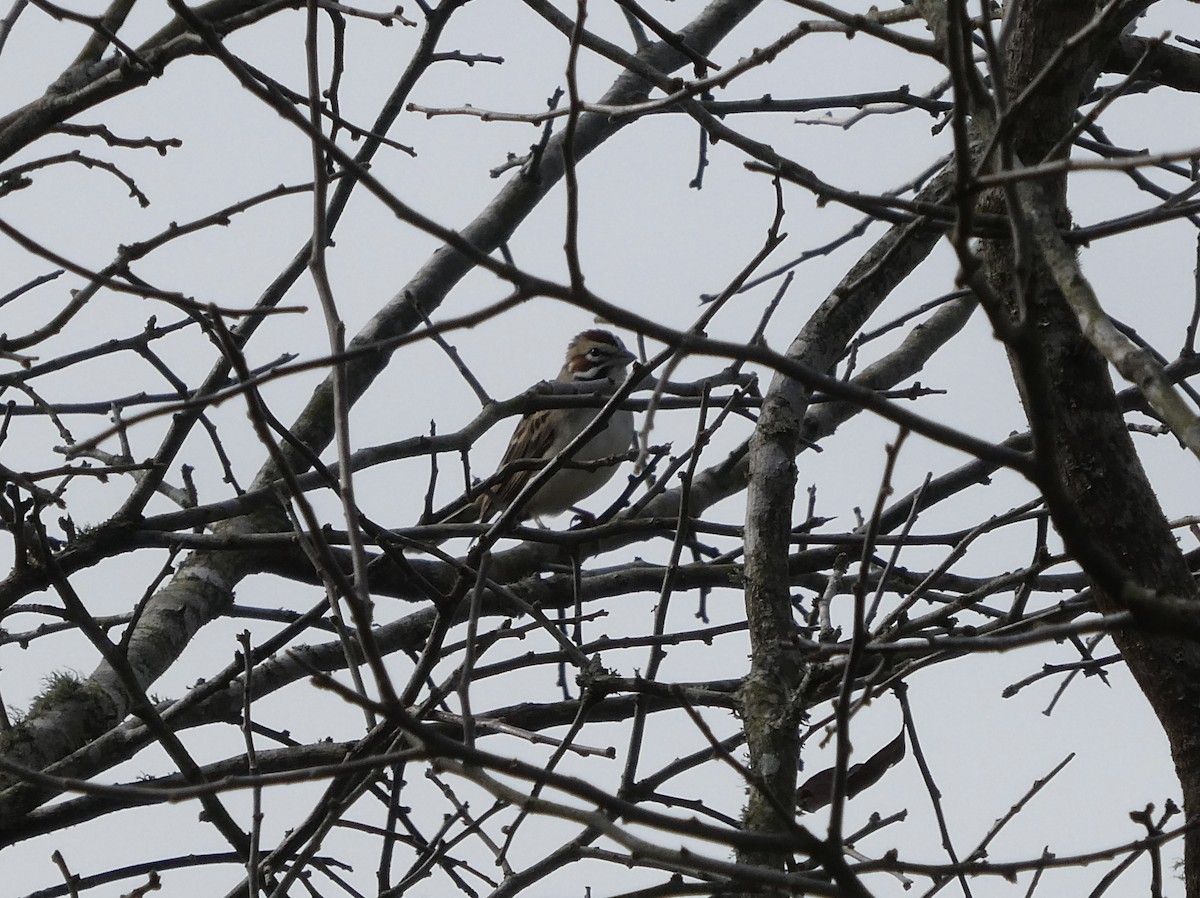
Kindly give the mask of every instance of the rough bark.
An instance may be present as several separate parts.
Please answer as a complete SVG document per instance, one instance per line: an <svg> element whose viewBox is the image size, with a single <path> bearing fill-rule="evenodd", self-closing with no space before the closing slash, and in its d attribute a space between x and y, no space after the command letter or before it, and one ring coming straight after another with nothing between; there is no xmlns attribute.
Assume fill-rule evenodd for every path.
<svg viewBox="0 0 1200 898"><path fill-rule="evenodd" d="M789 821L779 816L793 813L799 744L801 666L797 654L786 649L794 630L788 560L792 512L797 472L795 457L799 443L800 416L777 392L772 390L750 442L746 522L746 611L752 649L750 670L742 691L742 709L750 762L759 787L750 791L742 825L750 831L767 832L786 831ZM783 870L788 859L787 852L745 852L738 860Z"/></svg>
<svg viewBox="0 0 1200 898"><path fill-rule="evenodd" d="M788 560L797 470L796 457L803 445L801 429L805 421L811 396L802 384L782 375L774 377L747 451L746 574L745 599L751 649L750 670L740 696L751 768L758 786L750 791L742 825L749 830L765 832L784 831L789 823L780 814L794 814L800 724L806 705L802 685L806 667L789 644L794 633ZM833 365L850 340L895 287L929 254L941 236L921 219L891 228L859 261L830 294L788 348L788 356L821 371ZM919 194L927 202L945 201L954 174L947 170ZM788 859L785 852L745 853L739 861L783 869ZM960 327L970 309L956 306L951 332Z"/></svg>
<svg viewBox="0 0 1200 898"><path fill-rule="evenodd" d="M1068 547L1090 573L1088 558L1092 553L1115 561L1133 582L1158 592L1195 600L1198 595L1183 556L1169 528L1127 430L1104 357L1088 342L1041 255L1036 253L1020 296L1011 287L1021 281L1010 242L985 242L982 252L992 287L1002 296L1008 309L990 309L1004 332L1014 373L1028 416L1051 514ZM1189 816L1200 807L1200 719L1194 711L1200 702L1200 650L1190 639L1132 628L1114 634L1129 667L1154 708L1169 739ZM1119 22L1099 29L1033 90L1019 116L1012 118L1011 145L1017 159L1028 165L1040 161L1071 125L1093 61L1108 57ZM1090 0L1049 4L1017 4L1008 27L1010 37L1005 56L1007 91L1013 98L1032 85L1056 53L1093 21L1098 6ZM1185 841L1185 876L1188 895L1200 895L1200 833L1193 831ZM1069 225L1065 177L1042 183L1060 227ZM1096 586L1102 608L1121 608L1119 595ZM1020 322L1013 313L1019 310L1026 317Z"/></svg>

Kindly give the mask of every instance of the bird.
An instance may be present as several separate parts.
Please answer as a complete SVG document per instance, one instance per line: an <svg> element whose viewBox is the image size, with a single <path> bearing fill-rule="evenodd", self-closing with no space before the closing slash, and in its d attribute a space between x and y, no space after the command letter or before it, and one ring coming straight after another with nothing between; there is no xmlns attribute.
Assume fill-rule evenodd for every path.
<svg viewBox="0 0 1200 898"><path fill-rule="evenodd" d="M569 343L556 382L588 386L584 392L611 393L624 377L625 370L636 358L613 333L602 329L589 329L577 334ZM589 407L541 409L524 415L515 428L497 471L523 459L550 461L570 443L596 418L597 409ZM517 520L556 515L569 509L601 488L615 474L616 464L589 469L565 466L559 469L524 503ZM541 467L516 470L478 496L469 506L442 521L446 523L485 522L508 507ZM618 408L592 437L572 455L572 462L590 462L625 453L634 442L633 413Z"/></svg>

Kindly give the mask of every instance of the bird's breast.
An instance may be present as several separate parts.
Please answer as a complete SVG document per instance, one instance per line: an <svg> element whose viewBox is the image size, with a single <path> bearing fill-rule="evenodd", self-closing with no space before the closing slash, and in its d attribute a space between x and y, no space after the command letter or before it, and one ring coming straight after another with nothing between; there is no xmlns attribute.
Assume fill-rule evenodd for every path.
<svg viewBox="0 0 1200 898"><path fill-rule="evenodd" d="M593 460L620 454L628 450L632 444L634 432L632 411L617 410L608 421L606 426L583 446L575 457L580 460ZM583 429L595 416L594 410L579 410L585 412L585 418L576 432Z"/></svg>

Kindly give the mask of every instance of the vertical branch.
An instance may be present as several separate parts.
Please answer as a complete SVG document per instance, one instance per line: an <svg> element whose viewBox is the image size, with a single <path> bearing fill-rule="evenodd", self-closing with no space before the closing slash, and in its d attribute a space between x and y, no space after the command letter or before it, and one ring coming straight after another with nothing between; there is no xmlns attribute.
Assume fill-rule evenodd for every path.
<svg viewBox="0 0 1200 898"><path fill-rule="evenodd" d="M866 590L881 518L885 506L893 491L892 482L900 450L908 434L907 430L901 429L895 442L886 446L886 464L874 509L866 530L859 565L859 574L853 593L854 601L850 651L846 658L839 695L835 705L836 733L836 761L832 791L831 810L828 839L831 851L839 849L843 840L842 828L850 757L852 749L849 730L855 679L869 636L866 626Z"/></svg>
<svg viewBox="0 0 1200 898"><path fill-rule="evenodd" d="M688 468L681 475L682 485L675 537L668 563L664 571L655 612L652 635L659 638L665 631L670 602L678 572L679 561L685 544L691 533L689 503L690 488L704 440L710 390L705 386ZM632 727L626 766L623 772L622 785L625 791L633 788L640 756L648 707L643 695L638 701ZM653 642L645 673L646 680L654 681L666 654L664 644Z"/></svg>
<svg viewBox="0 0 1200 898"><path fill-rule="evenodd" d="M1026 259L1028 274L1016 273L1021 262L1008 241L986 240L980 246L990 285L1012 307L1019 303L1027 322L1006 338L1006 346L1033 437L1039 469L1037 478L1055 525L1069 550L1093 580L1098 603L1106 612L1126 609L1130 594L1141 587L1196 602L1195 581L1166 520L1126 426L1104 357L1090 344L1053 273L1045 250ZM1080 101L1118 35L1126 13L1134 12L1141 4L1129 4L1115 14L1112 2L1099 11L1092 0L1068 0L1050 5L1025 3L1014 6L1005 27L1007 92L1016 98L1006 116L1015 161L1043 160L1071 129ZM1126 662L1156 712L1170 743L1189 816L1200 810L1200 728L1194 709L1200 701L1200 652L1193 641L1176 632L1126 628L1112 634ZM1050 231L1070 228L1066 175L1038 181ZM1200 895L1200 830L1192 829L1185 835L1184 876L1188 895ZM1021 211L1013 189L1003 200L1014 220ZM1021 115L1011 114L1019 102Z"/></svg>
<svg viewBox="0 0 1200 898"><path fill-rule="evenodd" d="M238 636L244 668L243 694L241 727L246 748L246 769L248 777L257 778L259 768L251 721L251 711L253 699L253 681L254 657L249 630L243 630ZM251 827L246 865L247 889L250 898L258 896L261 888L259 868L261 836L262 810L262 786L256 783L251 789Z"/></svg>
<svg viewBox="0 0 1200 898"><path fill-rule="evenodd" d="M572 30L566 75L569 102L567 122L564 130L562 149L567 208L566 234L564 248L566 255L572 290L578 293L582 291L584 280L579 256L578 241L579 209L579 190L576 167L575 139L581 107L577 76L578 55L587 13L587 0L577 0L577 16Z"/></svg>
<svg viewBox="0 0 1200 898"><path fill-rule="evenodd" d="M475 722L470 700L470 687L476 656L480 607L487 580L487 574L492 555L486 551L481 558L476 575L475 583L470 594L470 605L464 647L464 656L459 675L458 690L462 720L464 745L473 746L475 742Z"/></svg>
<svg viewBox="0 0 1200 898"><path fill-rule="evenodd" d="M334 440L338 458L339 493L350 546L352 568L351 593L347 595L361 644L368 644L372 638L372 606L367 587L366 559L353 484L349 414L351 404L345 369L345 325L339 314L328 275L325 252L329 241L327 214L327 204L329 180L325 149L315 137L310 141L313 175L313 229L309 266L325 320L331 356L340 360L333 364L331 373L333 406ZM313 135L323 134L318 44L318 0L308 0L305 42L309 107L309 122ZM378 665L374 671L377 687L385 703L396 701L396 695L383 667ZM330 595L331 606L336 605L337 595Z"/></svg>
<svg viewBox="0 0 1200 898"><path fill-rule="evenodd" d="M959 867L959 859L953 844L941 802L942 794L934 780L923 751L918 737L907 696L907 684L902 684L894 690L901 706L904 727L928 794L932 803L943 845L951 862L955 867ZM971 898L971 893L965 877L960 871L957 875L965 898ZM972 857L984 855L984 852L975 852Z"/></svg>
<svg viewBox="0 0 1200 898"><path fill-rule="evenodd" d="M799 741L801 669L794 650L790 649L794 633L788 564L801 418L779 391L772 389L766 398L749 446L749 475L745 529L745 601L751 652L749 672L741 692L742 711L749 752L749 767L762 789L750 792L742 826L752 832L785 832L791 821L780 816L794 811ZM787 851L740 851L738 861L784 870L789 860Z"/></svg>

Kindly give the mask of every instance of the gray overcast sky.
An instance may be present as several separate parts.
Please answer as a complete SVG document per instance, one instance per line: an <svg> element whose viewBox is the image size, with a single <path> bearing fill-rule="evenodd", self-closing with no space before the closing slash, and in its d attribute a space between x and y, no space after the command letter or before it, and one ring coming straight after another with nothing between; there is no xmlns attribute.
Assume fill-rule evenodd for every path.
<svg viewBox="0 0 1200 898"><path fill-rule="evenodd" d="M1165 740L1124 667L1072 686L1051 717L1043 716L1055 679L1001 700L1003 687L1072 652L1042 648L935 667L914 677L913 704L949 818L965 849L1070 750L1078 756L991 852L992 858L1078 851L1139 836L1126 812L1177 794ZM129 137L180 138L184 145L161 156L150 150L116 150L64 137L40 142L7 164L81 147L120 164L152 202L142 210L118 178L70 164L39 173L32 187L3 198L0 217L85 267L101 268L124 245L276 185L307 181L311 162L305 138L250 96L211 58L174 64L156 83L79 117ZM769 178L745 170L741 153L726 145L711 146L703 190L691 190L698 138L695 125L667 115L627 128L581 165L581 256L588 285L603 297L673 327L686 328L698 314L698 296L718 291L761 246L775 203ZM417 152L383 151L372 171L403 200L447 226L464 227L511 174L488 174L539 137L532 125L408 113L388 135ZM533 113L562 82L568 46L518 2L476 2L457 17L444 46L504 57L504 65L441 63L417 86L413 103ZM135 271L157 286L233 307L248 307L305 241L311 227L310 199L303 194L259 208L140 262ZM848 130L818 121L822 114L743 117L736 124L839 185L873 192L897 188L949 150L949 133L930 137L935 118L909 112L866 119ZM1193 233L1185 222L1131 237L1095 243L1082 257L1107 309L1173 357L1192 303ZM763 93L814 95L935 86L942 70L866 38L817 33L717 99L751 98ZM394 218L360 188L337 232L330 258L334 293L351 335L418 269L438 243ZM473 394L438 349L426 343L401 353L352 414L354 444L367 446L463 425L478 411ZM592 322L583 311L540 299L451 339L494 397L505 398L556 372L566 339ZM997 442L1022 423L1003 352L980 314L968 326L970 350L934 362L919 379L950 394L923 400L922 412ZM97 851L96 826L20 844L0 854L0 879L17 895L55 881L49 853L59 846L81 874L161 840L160 854L218 849L188 841L178 845L158 812L114 818L128 844ZM817 511L849 530L857 507L871 507L883 465L880 435L896 428L879 420L860 420L816 453L801 456L799 487L820 483ZM27 9L0 55L0 115L39 95L76 53L86 30ZM350 19L342 115L367 126L413 51L419 30ZM861 827L869 810L909 809L910 820L859 847L873 856L896 844L911 859L938 860L938 839L916 767L909 759L874 793L861 799L849 828ZM1119 104L1102 122L1117 143L1166 151L1200 144L1195 114L1175 95L1159 92ZM4 704L22 709L55 669L91 670L97 660L84 643L65 638L0 647ZM876 224L865 238L801 266L768 331L770 345L781 350L882 227ZM415 523L426 487L427 461L416 459L359 474L359 503L377 521L392 528ZM104 293L38 353L64 353L137 332L150 314L175 318L135 297ZM291 13L228 41L231 49L297 91L304 88L303 13ZM328 350L312 283L303 278L285 302L309 309L263 329L248 352L255 366L290 352L309 359ZM50 401L97 399L166 386L142 361L107 359L44 383ZM517 263L537 274L564 280L564 194L560 188L534 213L509 246ZM781 263L839 237L860 214L789 188ZM211 626L153 691L172 698L232 656L243 620ZM1198 481L1175 445L1142 440L1169 517L1194 512ZM1146 206L1119 174L1082 177L1072 195L1078 224ZM163 556L120 558L80 577L80 590L96 615L121 611L112 583L141 583ZM879 324L955 287L953 254L943 246L888 303ZM68 274L4 309L0 330L14 335L42 322L81 282ZM725 66L770 40L801 11L769 1L715 55ZM676 679L740 675L746 647L733 640L671 658ZM10 469L42 465L59 437L47 422L26 417L1 450ZM213 419L231 435L234 470L247 482L264 458L237 399L214 411ZM914 437L898 466L899 492L962 461L961 455ZM779 279L739 296L718 318L712 333L728 340L748 338ZM899 731L899 712L888 697L855 718L855 749L873 752ZM1200 8L1182 0L1163 0L1138 30L1200 36ZM439 311L448 318L481 307L508 292L491 274L471 274ZM238 590L241 604L306 608L317 596L260 576ZM292 421L322 375L319 371L276 382L264 394L280 420ZM172 337L170 366L194 384L213 363L197 334ZM0 238L1 293L52 267ZM351 727L356 714L322 697L320 714L295 721L304 738ZM88 483L74 488L92 523L112 513L125 491ZM612 610L596 633L644 632L652 601ZM628 47L628 33L614 4L593 3L588 27ZM580 79L585 98L596 99L618 71L612 64L585 54ZM227 495L212 451L195 448L201 501ZM651 441L689 443L696 419L690 412L662 416ZM922 522L922 527L951 529L983 517L969 499ZM138 4L126 39L136 43L167 19L163 6ZM509 435L502 424L475 447L476 475L491 469ZM166 423L152 420L131 430L134 456L151 455ZM712 599L713 621L739 619L740 599L731 591ZM720 361L693 357L674 376L683 380L720 367ZM678 1L655 11L681 26L699 6ZM67 420L76 439L101 430L107 422L100 416ZM741 422L718 436L713 461L750 430ZM204 746L220 757L240 751L233 729ZM141 756L111 776L123 782L161 762ZM1012 491L979 500L1014 505L1032 494L1013 477ZM989 572L986 542L955 570ZM296 717L295 698L281 693L275 711L280 725ZM440 500L448 502L460 482L446 458ZM729 808L741 785L733 777L713 785ZM913 550L904 563L936 565L943 552ZM902 894L901 884L881 876L870 881L879 895ZM829 763L829 746L808 749L809 771ZM980 883L975 895L1013 894L1011 884ZM552 698L553 683L535 679L529 697ZM319 506L337 527L338 507L326 495ZM593 502L600 507L619 492L619 477ZM531 894L562 894L562 881L548 881ZM3 623L11 631L37 624L20 616ZM660 761L675 748L664 723ZM289 798L269 792L272 818ZM214 890L230 886L228 871L213 875ZM1089 888L1098 876L1084 870L1075 886ZM481 706L503 702L482 688ZM358 872L369 879L374 859L367 857Z"/></svg>

